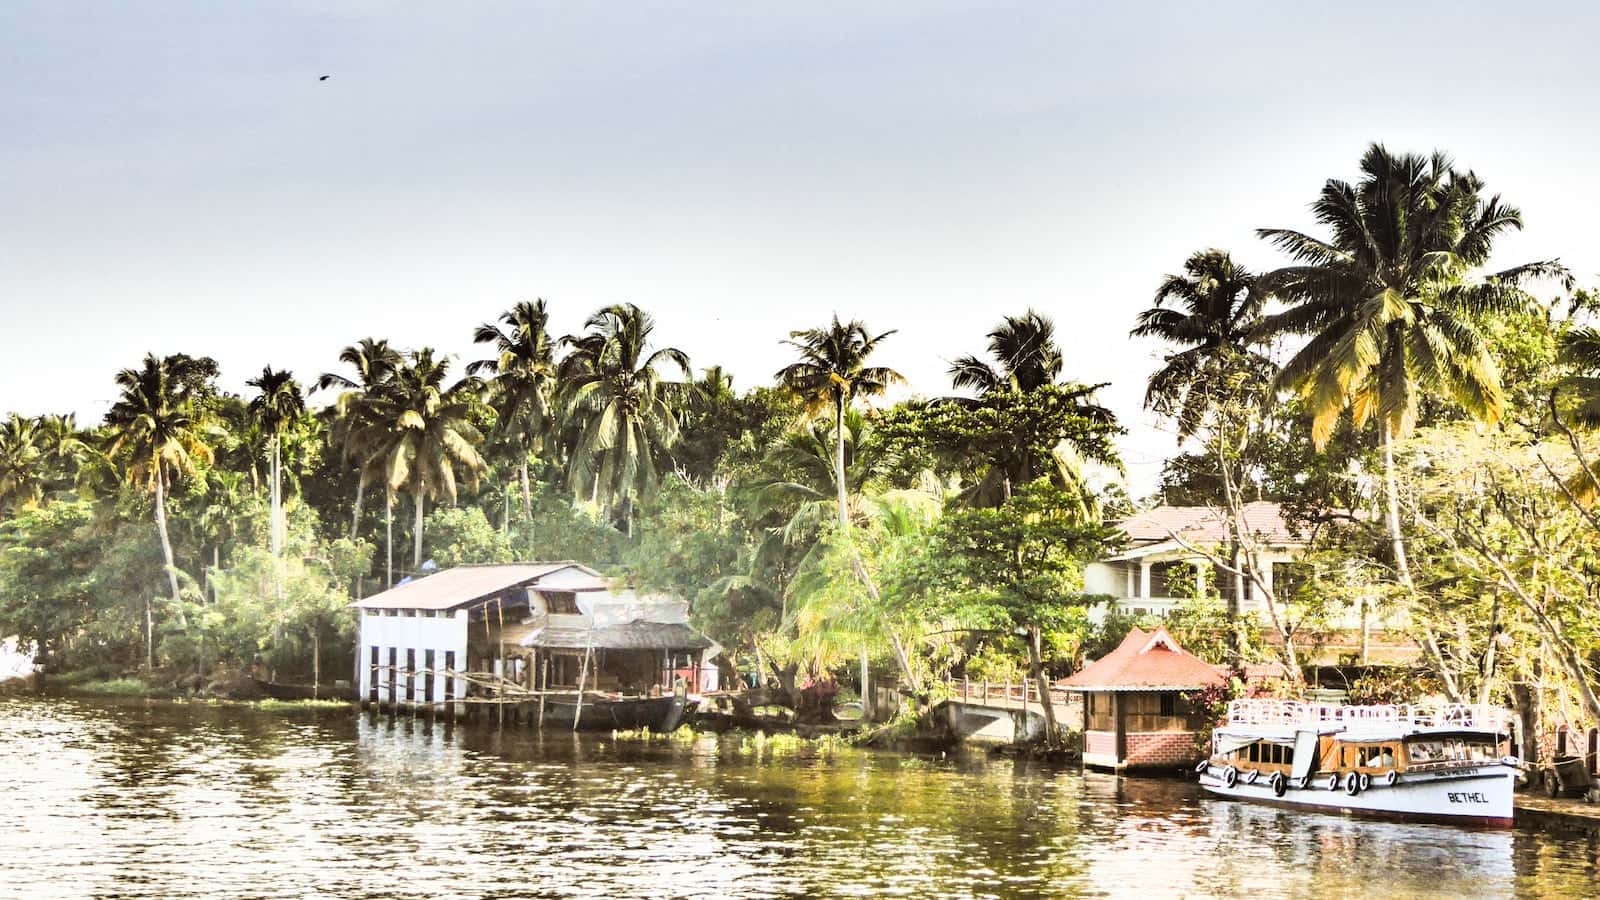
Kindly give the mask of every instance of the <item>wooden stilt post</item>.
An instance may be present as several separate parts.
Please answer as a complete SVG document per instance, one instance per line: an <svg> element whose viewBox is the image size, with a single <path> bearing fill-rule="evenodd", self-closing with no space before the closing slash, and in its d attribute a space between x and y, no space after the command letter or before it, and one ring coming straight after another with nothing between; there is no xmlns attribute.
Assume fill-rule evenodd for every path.
<svg viewBox="0 0 1600 900"><path fill-rule="evenodd" d="M578 731L583 707L583 694L588 668L593 650L592 643L587 648L580 671L577 689L577 697L573 728L574 733Z"/></svg>
<svg viewBox="0 0 1600 900"><path fill-rule="evenodd" d="M496 659L499 664L497 674L502 684L499 692L498 715L498 726L503 728L505 720L505 703L503 683L507 680L505 669L505 660L499 640L495 640L493 649ZM504 619L503 612L503 599L497 596L496 600L498 623L501 638L503 638Z"/></svg>
<svg viewBox="0 0 1600 900"><path fill-rule="evenodd" d="M541 687L538 702L538 727L542 730L544 722L546 698L549 688L549 669L550 661L547 654L540 654L540 675Z"/></svg>

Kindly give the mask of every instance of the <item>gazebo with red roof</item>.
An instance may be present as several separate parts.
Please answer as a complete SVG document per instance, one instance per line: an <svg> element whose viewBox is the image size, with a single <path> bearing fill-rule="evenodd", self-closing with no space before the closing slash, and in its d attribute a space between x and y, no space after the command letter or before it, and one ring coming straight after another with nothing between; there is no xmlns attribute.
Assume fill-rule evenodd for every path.
<svg viewBox="0 0 1600 900"><path fill-rule="evenodd" d="M1225 672L1185 651L1163 626L1149 632L1134 628L1116 649L1058 684L1063 687L1083 694L1084 765L1115 770L1188 767L1199 759L1198 733L1205 728L1204 713L1187 701L1186 693L1227 683Z"/></svg>

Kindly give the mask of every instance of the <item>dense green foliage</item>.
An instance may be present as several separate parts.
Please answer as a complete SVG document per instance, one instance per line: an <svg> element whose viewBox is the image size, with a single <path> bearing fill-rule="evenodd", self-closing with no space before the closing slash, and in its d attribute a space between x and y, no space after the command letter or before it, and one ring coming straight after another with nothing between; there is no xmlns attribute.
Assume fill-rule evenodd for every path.
<svg viewBox="0 0 1600 900"><path fill-rule="evenodd" d="M679 597L741 675L760 668L790 690L867 668L916 689L951 673L1061 675L1110 647L1134 622L1118 612L1092 617L1083 566L1119 543L1111 521L1133 507L1120 483L1117 420L1073 374L1052 320L1033 310L1004 318L950 367L952 396L883 401L896 382L894 333L836 318L778 341L790 359L768 383L740 390L719 366L695 371L644 310L623 303L595 311L580 334L553 337L545 301L515 304L472 333L491 353L457 377L440 353L363 338L309 387L269 366L242 399L217 389L218 364L206 357L152 356L114 376L111 413L90 429L63 415L0 421L0 625L59 667L101 663L194 669L251 666L300 674L348 671L349 601L434 567L528 559L580 559L639 589ZM1443 156L1395 155L1376 145L1362 158L1359 182L1329 181L1311 210L1325 237L1279 228L1260 233L1288 256L1282 268L1254 274L1219 249L1201 250L1160 280L1147 310L1128 309L1135 337L1162 342L1167 354L1147 385L1146 405L1172 423L1182 443L1163 471L1158 500L1216 507L1231 524L1226 545L1197 548L1222 576L1257 583L1265 614L1252 621L1196 585L1166 623L1187 645L1220 662L1280 658L1294 674L1347 614L1414 639L1439 690L1455 699L1513 702L1528 716L1550 707L1598 720L1600 520L1600 345L1587 292L1539 304L1525 289L1538 278L1569 287L1553 261L1483 273L1497 235L1521 225L1521 214ZM1268 589L1242 505L1257 498L1280 502L1312 541L1300 577Z"/></svg>

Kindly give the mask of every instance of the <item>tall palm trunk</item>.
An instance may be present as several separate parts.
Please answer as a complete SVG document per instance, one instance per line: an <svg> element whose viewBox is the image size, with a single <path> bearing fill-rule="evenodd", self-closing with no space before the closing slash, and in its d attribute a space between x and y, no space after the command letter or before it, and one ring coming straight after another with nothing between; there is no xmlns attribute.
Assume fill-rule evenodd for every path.
<svg viewBox="0 0 1600 900"><path fill-rule="evenodd" d="M836 436L835 475L837 493L838 513L841 530L848 531L850 526L849 515L847 507L847 492L845 468L844 414L845 408L845 397L841 394L836 397L835 432Z"/></svg>
<svg viewBox="0 0 1600 900"><path fill-rule="evenodd" d="M393 588L393 489L386 489L386 522L385 526L386 534L386 573L385 588Z"/></svg>
<svg viewBox="0 0 1600 900"><path fill-rule="evenodd" d="M281 521L282 517L280 439L276 435L271 439L270 452L270 538L271 552L274 557L280 556L282 551Z"/></svg>
<svg viewBox="0 0 1600 900"><path fill-rule="evenodd" d="M413 569L420 572L422 562L425 498L420 483L415 486L414 535L414 556Z"/></svg>
<svg viewBox="0 0 1600 900"><path fill-rule="evenodd" d="M352 513L352 523L350 533L350 540L353 541L357 538L367 476L366 468L359 469L357 491Z"/></svg>
<svg viewBox="0 0 1600 900"><path fill-rule="evenodd" d="M1414 588L1402 532L1399 509L1398 482L1393 452L1394 436L1389 422L1385 421L1382 426L1381 436L1382 452L1385 476L1386 523L1391 542L1397 574L1402 586L1409 592Z"/></svg>
<svg viewBox="0 0 1600 900"><path fill-rule="evenodd" d="M519 469L519 473L522 495L524 515L524 522L531 521L532 516L529 465L525 456Z"/></svg>
<svg viewBox="0 0 1600 900"><path fill-rule="evenodd" d="M168 530L165 503L164 475L158 468L155 479L154 515L160 538L172 598L175 603L180 600L180 590L174 556Z"/></svg>

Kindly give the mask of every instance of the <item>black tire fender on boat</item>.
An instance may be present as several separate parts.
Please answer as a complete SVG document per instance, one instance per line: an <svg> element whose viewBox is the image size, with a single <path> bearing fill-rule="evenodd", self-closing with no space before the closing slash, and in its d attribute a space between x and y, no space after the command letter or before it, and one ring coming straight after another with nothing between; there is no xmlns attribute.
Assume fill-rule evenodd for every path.
<svg viewBox="0 0 1600 900"><path fill-rule="evenodd" d="M1327 784L1327 789L1330 791L1338 791L1341 782L1340 777L1337 773L1333 773L1329 777Z"/></svg>
<svg viewBox="0 0 1600 900"><path fill-rule="evenodd" d="M1235 787L1239 777L1238 772L1234 767L1229 766L1224 769L1222 776L1222 780L1225 786L1231 789Z"/></svg>
<svg viewBox="0 0 1600 900"><path fill-rule="evenodd" d="M1299 777L1296 785L1300 790L1310 789L1312 782L1312 777L1310 774L1306 774Z"/></svg>
<svg viewBox="0 0 1600 900"><path fill-rule="evenodd" d="M1245 779L1247 784L1252 785L1256 783L1259 777L1260 773L1258 770L1251 770L1247 775Z"/></svg>
<svg viewBox="0 0 1600 900"><path fill-rule="evenodd" d="M1390 787L1395 786L1399 780L1399 774L1397 770L1390 770L1385 777L1385 784Z"/></svg>
<svg viewBox="0 0 1600 900"><path fill-rule="evenodd" d="M1370 789L1371 783L1371 776L1367 773L1360 773L1359 780L1360 790L1363 791Z"/></svg>
<svg viewBox="0 0 1600 900"><path fill-rule="evenodd" d="M1194 771L1198 774L1202 774L1206 772L1210 765L1210 760L1202 760L1195 766Z"/></svg>
<svg viewBox="0 0 1600 900"><path fill-rule="evenodd" d="M1270 783L1273 794L1277 797L1283 797L1287 790L1287 780L1281 772L1274 772L1270 779Z"/></svg>
<svg viewBox="0 0 1600 900"><path fill-rule="evenodd" d="M1352 772L1345 781L1345 791L1349 796L1353 797L1359 794L1362 788L1360 775Z"/></svg>

